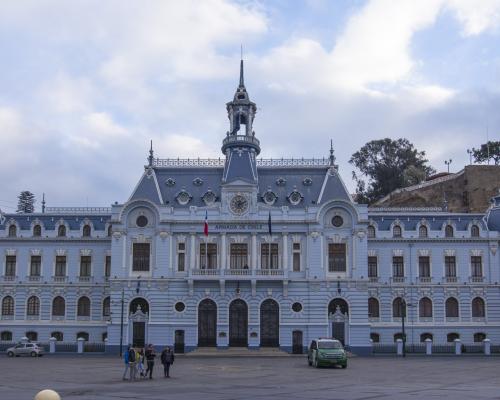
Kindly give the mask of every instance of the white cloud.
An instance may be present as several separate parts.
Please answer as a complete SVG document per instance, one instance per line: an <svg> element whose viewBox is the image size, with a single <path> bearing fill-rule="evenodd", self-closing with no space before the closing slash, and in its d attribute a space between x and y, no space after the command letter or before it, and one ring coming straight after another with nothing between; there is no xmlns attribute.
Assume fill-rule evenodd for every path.
<svg viewBox="0 0 500 400"><path fill-rule="evenodd" d="M457 18L463 26L463 34L467 36L476 35L488 30L496 30L500 25L500 0L447 0L447 7L455 13Z"/></svg>

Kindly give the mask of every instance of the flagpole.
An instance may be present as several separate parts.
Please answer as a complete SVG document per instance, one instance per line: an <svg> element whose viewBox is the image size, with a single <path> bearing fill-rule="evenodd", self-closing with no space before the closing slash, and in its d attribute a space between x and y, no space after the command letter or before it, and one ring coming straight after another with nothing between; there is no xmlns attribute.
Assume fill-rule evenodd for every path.
<svg viewBox="0 0 500 400"><path fill-rule="evenodd" d="M206 235L205 238L206 240L205 245L205 249L206 255L205 253L206 259L206 269L209 269L208 262L208 235Z"/></svg>

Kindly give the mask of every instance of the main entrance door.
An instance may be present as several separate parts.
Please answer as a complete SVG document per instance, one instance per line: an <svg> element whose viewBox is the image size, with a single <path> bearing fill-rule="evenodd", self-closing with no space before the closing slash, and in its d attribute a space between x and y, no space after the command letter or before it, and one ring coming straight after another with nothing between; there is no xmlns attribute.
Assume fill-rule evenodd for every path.
<svg viewBox="0 0 500 400"><path fill-rule="evenodd" d="M184 353L185 347L184 334L184 330L176 330L175 332L174 351L176 353Z"/></svg>
<svg viewBox="0 0 500 400"><path fill-rule="evenodd" d="M248 308L246 303L243 300L237 299L230 303L229 312L229 346L238 347L244 347L248 346Z"/></svg>
<svg viewBox="0 0 500 400"><path fill-rule="evenodd" d="M277 302L271 299L269 299L264 301L261 305L260 310L260 347L279 347L279 306Z"/></svg>
<svg viewBox="0 0 500 400"><path fill-rule="evenodd" d="M329 304L328 309L329 318L331 325L331 331L332 337L340 341L344 345L348 344L347 341L348 324L349 320L348 315L348 305L346 301L340 298L337 298L332 300Z"/></svg>
<svg viewBox="0 0 500 400"><path fill-rule="evenodd" d="M209 299L205 299L199 304L198 311L198 347L216 347L217 308L215 302Z"/></svg>
<svg viewBox="0 0 500 400"><path fill-rule="evenodd" d="M292 353L295 354L302 354L303 352L303 335L302 331L293 331L292 336Z"/></svg>
<svg viewBox="0 0 500 400"><path fill-rule="evenodd" d="M133 322L133 339L132 343L134 347L145 347L145 322Z"/></svg>

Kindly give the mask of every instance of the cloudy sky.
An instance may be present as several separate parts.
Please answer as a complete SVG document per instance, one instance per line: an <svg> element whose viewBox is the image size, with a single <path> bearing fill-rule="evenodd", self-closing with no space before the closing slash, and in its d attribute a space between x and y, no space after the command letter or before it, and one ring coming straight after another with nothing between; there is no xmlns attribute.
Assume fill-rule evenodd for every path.
<svg viewBox="0 0 500 400"><path fill-rule="evenodd" d="M220 145L228 126L224 102L231 100L237 85L240 47L243 43L247 90L259 107L254 127L261 144L263 157L319 157L328 155L329 138L333 139L340 172L352 191L350 155L371 139L406 137L427 154L436 170L445 170L444 159L453 159L451 169L458 172L469 160L465 149L485 143L488 130L490 139L500 138L500 0L380 0L238 1L208 0L199 1L47 0L3 0L0 5L0 209L13 212L18 192L31 189L39 199L45 191L49 206L105 206L115 201L126 201L143 170L151 138L158 157L220 157Z"/></svg>

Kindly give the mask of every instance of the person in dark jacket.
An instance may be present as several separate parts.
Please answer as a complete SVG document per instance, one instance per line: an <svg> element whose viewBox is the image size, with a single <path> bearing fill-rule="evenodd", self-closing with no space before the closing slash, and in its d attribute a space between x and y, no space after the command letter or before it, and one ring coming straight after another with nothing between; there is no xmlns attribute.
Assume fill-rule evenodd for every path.
<svg viewBox="0 0 500 400"><path fill-rule="evenodd" d="M145 374L147 376L149 371L149 379L152 379L152 376L154 364L154 360L156 355L152 344L149 344L149 345L145 353L145 357L147 362L147 368Z"/></svg>
<svg viewBox="0 0 500 400"><path fill-rule="evenodd" d="M170 367L174 362L174 352L169 348L171 347L167 347L162 351L161 356L161 363L163 364L164 368L164 375L166 378L170 378L169 373Z"/></svg>

